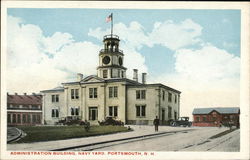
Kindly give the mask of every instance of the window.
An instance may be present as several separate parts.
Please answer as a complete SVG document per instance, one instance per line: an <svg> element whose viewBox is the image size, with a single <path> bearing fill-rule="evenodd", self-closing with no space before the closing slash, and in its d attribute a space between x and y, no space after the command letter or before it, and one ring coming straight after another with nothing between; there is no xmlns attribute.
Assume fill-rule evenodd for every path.
<svg viewBox="0 0 250 160"><path fill-rule="evenodd" d="M146 90L136 90L136 99L145 99L146 97Z"/></svg>
<svg viewBox="0 0 250 160"><path fill-rule="evenodd" d="M165 100L165 91L162 91L162 100Z"/></svg>
<svg viewBox="0 0 250 160"><path fill-rule="evenodd" d="M145 117L146 115L146 105L136 105L136 117Z"/></svg>
<svg viewBox="0 0 250 160"><path fill-rule="evenodd" d="M52 109L52 117L59 117L59 113L58 109Z"/></svg>
<svg viewBox="0 0 250 160"><path fill-rule="evenodd" d="M72 107L71 110L71 115L74 116L78 116L79 114L79 108L77 107Z"/></svg>
<svg viewBox="0 0 250 160"><path fill-rule="evenodd" d="M52 102L59 102L59 95L52 95Z"/></svg>
<svg viewBox="0 0 250 160"><path fill-rule="evenodd" d="M19 114L17 114L17 123L21 123L21 115Z"/></svg>
<svg viewBox="0 0 250 160"><path fill-rule="evenodd" d="M14 116L12 118L12 122L15 123L16 123L16 114L11 115Z"/></svg>
<svg viewBox="0 0 250 160"><path fill-rule="evenodd" d="M32 115L32 123L36 123L37 119L36 121L36 115Z"/></svg>
<svg viewBox="0 0 250 160"><path fill-rule="evenodd" d="M89 88L89 98L97 98L97 88Z"/></svg>
<svg viewBox="0 0 250 160"><path fill-rule="evenodd" d="M215 121L218 119L216 117L212 117L214 122Z"/></svg>
<svg viewBox="0 0 250 160"><path fill-rule="evenodd" d="M116 106L110 106L109 109L109 116L113 117L117 117L118 115L118 107Z"/></svg>
<svg viewBox="0 0 250 160"><path fill-rule="evenodd" d="M172 94L170 93L168 93L168 102L172 102Z"/></svg>
<svg viewBox="0 0 250 160"><path fill-rule="evenodd" d="M124 71L121 71L121 77L124 78Z"/></svg>
<svg viewBox="0 0 250 160"><path fill-rule="evenodd" d="M71 89L71 99L79 99L79 89Z"/></svg>
<svg viewBox="0 0 250 160"><path fill-rule="evenodd" d="M230 120L231 120L235 119L234 115L230 115L229 118L230 116Z"/></svg>
<svg viewBox="0 0 250 160"><path fill-rule="evenodd" d="M120 77L120 70L118 70L118 77Z"/></svg>
<svg viewBox="0 0 250 160"><path fill-rule="evenodd" d="M208 119L204 116L203 118L203 122L206 122L207 120Z"/></svg>
<svg viewBox="0 0 250 160"><path fill-rule="evenodd" d="M200 121L200 117L196 117L196 122L199 122Z"/></svg>
<svg viewBox="0 0 250 160"><path fill-rule="evenodd" d="M22 108L27 109L30 107L27 105L23 105Z"/></svg>
<svg viewBox="0 0 250 160"><path fill-rule="evenodd" d="M112 87L109 87L109 98L118 97L118 87L116 86Z"/></svg>
<svg viewBox="0 0 250 160"><path fill-rule="evenodd" d="M32 105L31 108L34 109L39 109L39 106L37 105Z"/></svg>
<svg viewBox="0 0 250 160"><path fill-rule="evenodd" d="M7 114L7 122L10 123L11 123L11 114Z"/></svg>
<svg viewBox="0 0 250 160"><path fill-rule="evenodd" d="M169 106L168 109L168 118L171 119L172 117L172 107Z"/></svg>
<svg viewBox="0 0 250 160"><path fill-rule="evenodd" d="M37 123L41 123L41 116L39 115L37 115Z"/></svg>
<svg viewBox="0 0 250 160"><path fill-rule="evenodd" d="M23 114L22 117L22 122L25 123L26 123L26 114Z"/></svg>
<svg viewBox="0 0 250 160"><path fill-rule="evenodd" d="M31 115L28 114L27 116L28 118L27 119L27 123L30 123L31 121Z"/></svg>
<svg viewBox="0 0 250 160"><path fill-rule="evenodd" d="M177 95L175 95L175 103L177 103Z"/></svg>
<svg viewBox="0 0 250 160"><path fill-rule="evenodd" d="M103 70L103 78L107 78L108 72L107 70Z"/></svg>

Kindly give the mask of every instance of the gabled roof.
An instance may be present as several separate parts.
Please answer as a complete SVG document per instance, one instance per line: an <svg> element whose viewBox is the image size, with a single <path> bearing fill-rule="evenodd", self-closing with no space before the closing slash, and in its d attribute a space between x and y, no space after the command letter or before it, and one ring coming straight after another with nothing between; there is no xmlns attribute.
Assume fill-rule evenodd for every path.
<svg viewBox="0 0 250 160"><path fill-rule="evenodd" d="M7 103L12 104L19 104L34 105L41 105L42 103L42 96L40 95L7 95Z"/></svg>
<svg viewBox="0 0 250 160"><path fill-rule="evenodd" d="M212 112L212 111L216 111L221 114L236 114L240 112L240 108L238 107L218 107L216 108L196 108L194 109L192 114L208 114Z"/></svg>
<svg viewBox="0 0 250 160"><path fill-rule="evenodd" d="M106 80L102 78L95 75L91 75L86 77L80 81L81 83L92 82L103 82Z"/></svg>

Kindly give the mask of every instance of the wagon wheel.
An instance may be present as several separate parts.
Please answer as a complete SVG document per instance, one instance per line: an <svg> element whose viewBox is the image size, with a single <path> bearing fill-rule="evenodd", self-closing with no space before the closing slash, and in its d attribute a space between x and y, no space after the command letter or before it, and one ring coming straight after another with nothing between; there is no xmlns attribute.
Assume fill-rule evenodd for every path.
<svg viewBox="0 0 250 160"><path fill-rule="evenodd" d="M177 125L176 122L172 122L172 126L176 126Z"/></svg>

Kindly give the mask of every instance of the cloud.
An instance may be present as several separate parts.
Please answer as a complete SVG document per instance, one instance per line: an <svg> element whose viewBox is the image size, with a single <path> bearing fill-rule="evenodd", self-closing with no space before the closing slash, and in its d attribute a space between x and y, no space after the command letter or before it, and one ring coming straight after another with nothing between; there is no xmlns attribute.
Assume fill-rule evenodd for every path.
<svg viewBox="0 0 250 160"><path fill-rule="evenodd" d="M149 77L149 82L154 83L160 82L184 90L201 90L212 89L217 90L229 88L234 89L239 87L240 58L229 53L225 50L216 47L201 39L202 31L203 27L191 19L186 19L180 22L175 22L171 20L167 20L162 22L155 22L152 31L146 32L143 26L137 22L132 22L128 25L121 23L114 24L115 33L122 37L121 41L122 47L131 49L126 52L126 59L130 61L132 58L127 59L130 55L130 50L134 51L131 56L137 55L135 53L139 56L141 47L145 46L152 47L156 45L160 45L172 50L173 56L175 60L175 74L163 73L158 75L158 77ZM103 30L101 27L89 30L89 35L100 39L102 35L109 34L109 30ZM196 47L192 46L196 44Z"/></svg>
<svg viewBox="0 0 250 160"><path fill-rule="evenodd" d="M172 50L177 50L177 49L185 47L189 45L193 45L202 41L199 37L201 35L202 27L198 24L194 22L190 19L187 19L179 23L174 23L173 21L169 20L166 21L162 23L158 22L156 22L152 31L149 35L149 37L150 41L154 44L159 44L168 48Z"/></svg>
<svg viewBox="0 0 250 160"><path fill-rule="evenodd" d="M51 37L44 37L43 41L43 45L44 51L51 55L53 55L60 51L61 50L63 46L68 45L69 45L74 42L72 35L71 35L67 33L63 33L58 32L54 33Z"/></svg>
<svg viewBox="0 0 250 160"><path fill-rule="evenodd" d="M163 73L153 77L148 76L148 83L159 82L181 91L181 115L191 114L193 108L200 106L210 107L231 106L239 106L239 84L240 58L223 50L205 42L200 38L202 34L202 27L191 19L187 19L178 23L170 20L155 23L151 31L146 31L144 27L139 23L135 21L127 25L120 23L114 24L114 32L121 37L120 46L125 55L124 66L128 67L127 74L127 78L132 78L132 69L137 68L141 72L148 72L148 68L145 64L145 59L139 50L144 46L152 47L159 45L171 49L174 54L175 64L175 74ZM71 34L56 32L51 36L45 37L40 27L32 24L24 24L20 18L8 16L7 63L7 88L9 92L33 92L52 88L64 82L71 81L77 72L83 73L85 75L96 74L96 68L98 65L98 53L102 46L86 41L76 42ZM109 29L96 28L89 30L88 36L95 37L101 41L103 36L110 33ZM200 48L189 48L197 44Z"/></svg>
<svg viewBox="0 0 250 160"><path fill-rule="evenodd" d="M177 50L174 56L176 57L175 68L176 72L171 74L167 73L164 73L156 77L151 78L150 81L155 82L159 82L172 87L176 89L181 91L181 116L187 116L192 117L193 108L206 107L239 107L240 79L240 58L229 53L225 50L218 48L209 44L205 44L202 48L196 50L192 49L183 49Z"/></svg>
<svg viewBox="0 0 250 160"><path fill-rule="evenodd" d="M190 19L187 19L179 23L174 23L171 19L163 22L155 22L154 27L151 32L146 32L143 26L139 23L135 21L131 22L127 27L125 24L121 23L114 24L114 29L115 33L121 36L126 46L129 46L138 50L144 45L151 47L155 45L161 45L168 48L172 50L176 50L187 46L196 44L202 42L199 37L202 31L202 27L198 24L194 22ZM109 34L109 30L103 30L99 27L95 29L90 29L88 35L98 38L102 37L102 35Z"/></svg>
<svg viewBox="0 0 250 160"><path fill-rule="evenodd" d="M125 57L124 66L127 67L127 76L128 78L132 78L133 73L133 69L137 68L140 73L144 72L148 72L148 68L145 64L145 59L138 50L145 44L150 45L149 40L148 42L148 37L145 35L143 26L137 22L133 21L134 22L131 22L129 26L124 25L126 24L120 23L114 24L114 28L115 34L119 35L119 37L122 37L120 43L119 48L124 51ZM111 34L109 29L105 30L99 27L95 29L90 29L88 35L96 38L100 40L102 40L103 35Z"/></svg>
<svg viewBox="0 0 250 160"><path fill-rule="evenodd" d="M9 15L7 23L8 27L7 42L7 66L6 71L7 91L12 92L38 92L43 89L47 89L46 86L51 87L54 85L59 85L59 79L62 80L68 75L66 73L59 70L55 69L55 64L53 60L48 57L45 53L44 47L45 45L44 41L45 37L43 35L42 30L38 26L29 24L23 24L21 19Z"/></svg>
<svg viewBox="0 0 250 160"><path fill-rule="evenodd" d="M114 28L115 34L116 34L123 38L121 40L123 41L124 45L133 49L139 49L144 45L152 46L148 36L146 35L145 34L144 29L142 25L135 21L133 21L127 27L125 24L121 23L114 24ZM95 29L90 28L88 35L99 39L100 41L104 34L105 35L110 34L110 30L109 29L103 30L103 29L99 27Z"/></svg>
<svg viewBox="0 0 250 160"><path fill-rule="evenodd" d="M240 58L233 55L224 50L217 48L211 45L207 45L205 46L204 46L200 49L196 50L188 49L181 49L176 51L175 55L176 59L175 68L178 74L188 77L193 80L202 82L206 81L208 82L221 80L235 77L239 77L240 65Z"/></svg>
<svg viewBox="0 0 250 160"><path fill-rule="evenodd" d="M7 54L7 73L6 77L7 83L7 90L10 92L38 92L41 90L49 89L61 84L63 82L67 81L74 74L81 72L88 74L93 73L95 69L97 61L98 49L100 46L87 42L75 42L71 34L56 32L51 36L45 37L40 27L30 24L23 24L21 19L12 16L8 16L8 31Z"/></svg>
<svg viewBox="0 0 250 160"><path fill-rule="evenodd" d="M7 60L7 73L6 77L7 83L7 91L12 92L38 92L42 90L53 88L59 85L63 82L74 81L77 73L82 73L86 76L96 74L96 68L98 65L98 58L99 50L104 47L87 41L80 42L76 42L71 34L56 32L51 36L45 37L40 27L32 24L24 24L20 18L8 16L8 25ZM147 70L144 57L133 48L125 46L124 42L121 42L122 48L126 54L126 58L124 62L124 66L128 66L127 75L131 78L133 68L135 67L142 71L146 72ZM138 29L135 23L134 25L131 25L131 29ZM104 37L102 33L100 37Z"/></svg>
<svg viewBox="0 0 250 160"><path fill-rule="evenodd" d="M95 74L96 72L96 68L98 65L98 53L100 49L101 46L96 45L90 42L78 42L72 43L69 45L63 47L60 52L59 51L53 59L55 63L55 66L57 69L64 70L67 72L74 73L82 73L85 75Z"/></svg>

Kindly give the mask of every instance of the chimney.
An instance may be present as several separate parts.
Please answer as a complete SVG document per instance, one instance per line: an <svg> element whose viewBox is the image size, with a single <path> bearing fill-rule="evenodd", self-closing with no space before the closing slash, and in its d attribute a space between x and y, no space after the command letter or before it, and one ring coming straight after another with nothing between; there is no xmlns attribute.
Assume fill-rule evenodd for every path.
<svg viewBox="0 0 250 160"><path fill-rule="evenodd" d="M142 73L142 84L146 84L146 73Z"/></svg>
<svg viewBox="0 0 250 160"><path fill-rule="evenodd" d="M27 94L28 93L24 93L25 97Z"/></svg>
<svg viewBox="0 0 250 160"><path fill-rule="evenodd" d="M133 74L133 80L138 82L138 70L137 69L133 69L134 73Z"/></svg>
<svg viewBox="0 0 250 160"><path fill-rule="evenodd" d="M15 95L18 95L18 93L15 93Z"/></svg>
<svg viewBox="0 0 250 160"><path fill-rule="evenodd" d="M81 81L83 78L83 74L79 73L77 73L77 81Z"/></svg>

